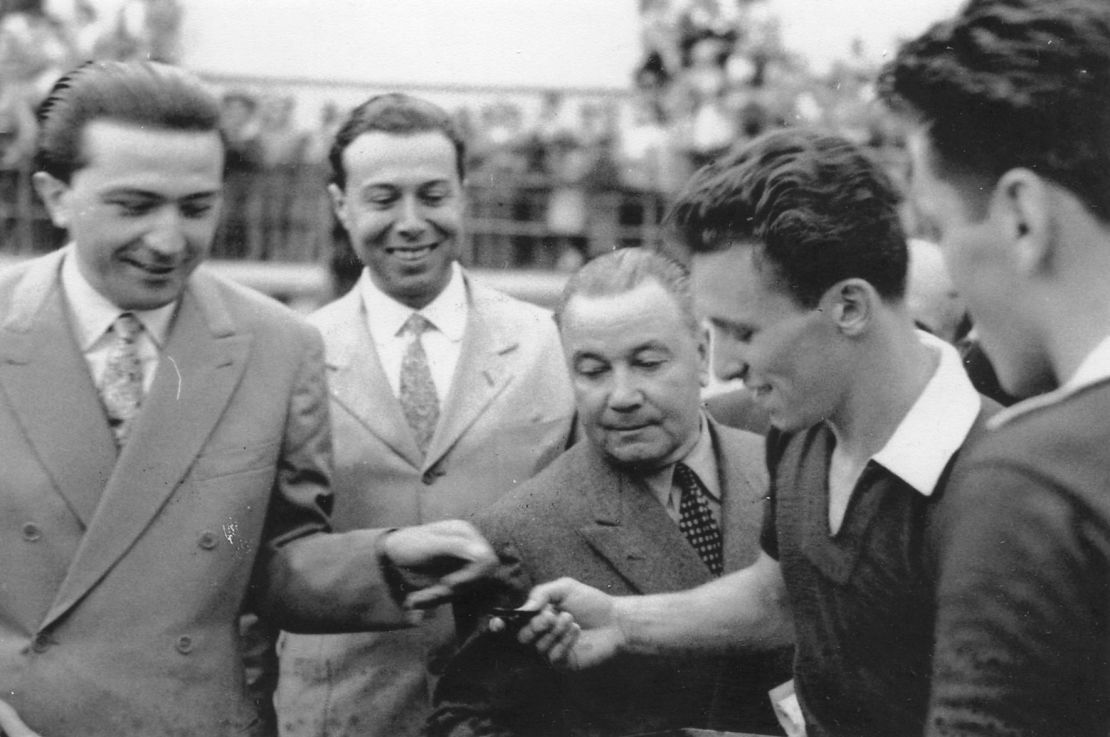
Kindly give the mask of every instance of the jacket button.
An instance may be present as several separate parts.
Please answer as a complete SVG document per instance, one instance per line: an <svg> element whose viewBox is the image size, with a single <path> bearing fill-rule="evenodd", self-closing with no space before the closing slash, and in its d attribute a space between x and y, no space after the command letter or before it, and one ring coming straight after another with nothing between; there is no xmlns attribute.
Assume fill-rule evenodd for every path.
<svg viewBox="0 0 1110 737"><path fill-rule="evenodd" d="M42 536L41 528L36 524L32 522L27 522L22 527L22 535L25 540L29 542L34 542L39 540Z"/></svg>
<svg viewBox="0 0 1110 737"><path fill-rule="evenodd" d="M177 640L175 644L176 650L181 654L186 655L192 652L194 646L192 638L186 635L182 635Z"/></svg>
<svg viewBox="0 0 1110 737"><path fill-rule="evenodd" d="M431 485L435 482L436 474L432 470L428 470L423 474L422 478L422 482L426 485Z"/></svg>
<svg viewBox="0 0 1110 737"><path fill-rule="evenodd" d="M218 538L216 534L210 531L206 531L202 533L198 539L198 544L202 549L211 550L217 546L218 542Z"/></svg>
<svg viewBox="0 0 1110 737"><path fill-rule="evenodd" d="M43 653L47 651L51 645L52 642L48 634L44 632L39 632L33 637L31 648L37 653Z"/></svg>

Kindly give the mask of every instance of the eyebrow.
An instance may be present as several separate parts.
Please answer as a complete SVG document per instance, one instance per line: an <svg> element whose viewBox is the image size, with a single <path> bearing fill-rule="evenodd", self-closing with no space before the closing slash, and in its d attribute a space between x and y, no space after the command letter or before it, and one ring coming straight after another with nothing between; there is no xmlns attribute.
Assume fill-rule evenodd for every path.
<svg viewBox="0 0 1110 737"><path fill-rule="evenodd" d="M107 190L100 194L100 198L123 197L130 197L143 199L162 200L167 198L162 194L139 188L134 188L122 187ZM213 190L191 193L179 199L182 201L186 201L218 197L221 192L220 188Z"/></svg>

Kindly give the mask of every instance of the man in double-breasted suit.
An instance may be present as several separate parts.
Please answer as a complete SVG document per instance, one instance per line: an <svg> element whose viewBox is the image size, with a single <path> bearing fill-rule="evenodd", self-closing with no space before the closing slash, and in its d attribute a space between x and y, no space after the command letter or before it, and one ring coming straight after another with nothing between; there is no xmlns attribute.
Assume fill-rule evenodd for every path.
<svg viewBox="0 0 1110 737"><path fill-rule="evenodd" d="M6 729L19 734L18 720L43 737L221 736L256 733L259 721L245 695L236 627L241 610L255 609L290 630L329 631L404 625L394 592L422 584L420 562L469 559L476 564L443 581L448 587L473 573L492 552L465 522L390 532L376 530L327 535L331 447L319 333L277 303L197 268L209 249L218 217L224 153L217 102L190 74L164 65L107 62L85 65L59 81L43 108L35 183L56 225L69 230L70 245L0 273L0 557L0 714Z"/></svg>
<svg viewBox="0 0 1110 737"><path fill-rule="evenodd" d="M502 583L456 602L461 635L469 639L438 684L431 735L621 735L685 727L770 730L775 724L766 691L789 676L783 653L614 663L589 672L557 672L508 633L487 632L485 615L495 606L519 606L532 585L570 575L612 593L629 594L681 590L751 564L756 558L766 490L762 437L719 425L699 410L699 389L707 371L705 334L697 325L684 269L663 257L633 248L598 257L569 280L559 314L561 334L585 437L540 474L473 519L502 558ZM701 502L707 531L693 526ZM684 488L682 479L694 475L696 490Z"/></svg>
<svg viewBox="0 0 1110 737"><path fill-rule="evenodd" d="M334 180L330 188L338 216L366 268L351 292L310 317L324 336L336 459L334 525L341 530L400 526L463 516L488 506L514 486L534 475L566 447L574 421L573 400L551 313L477 284L456 262L464 215L464 145L445 110L405 94L376 96L354 110L337 135L331 158ZM275 700L280 732L287 737L357 735L361 737L418 735L428 714L433 683L453 649L453 625L449 610L429 611L421 627L399 632L317 636L283 635L279 643L280 673ZM408 329L414 321L422 326L415 337Z"/></svg>

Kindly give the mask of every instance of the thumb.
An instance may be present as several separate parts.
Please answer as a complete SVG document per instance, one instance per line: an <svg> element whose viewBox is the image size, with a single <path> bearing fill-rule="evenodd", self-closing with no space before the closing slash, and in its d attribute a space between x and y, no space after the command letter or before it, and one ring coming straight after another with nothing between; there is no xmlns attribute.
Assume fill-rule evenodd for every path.
<svg viewBox="0 0 1110 737"><path fill-rule="evenodd" d="M527 601L520 607L521 609L538 610L542 609L546 606L556 606L566 599L570 592L570 588L573 582L570 578L561 578L556 580L536 586L529 593Z"/></svg>

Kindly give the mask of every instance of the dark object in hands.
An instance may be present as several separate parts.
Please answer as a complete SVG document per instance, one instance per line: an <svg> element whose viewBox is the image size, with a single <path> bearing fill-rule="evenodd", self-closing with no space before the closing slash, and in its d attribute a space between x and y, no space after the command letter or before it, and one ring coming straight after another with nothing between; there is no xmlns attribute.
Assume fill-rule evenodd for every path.
<svg viewBox="0 0 1110 737"><path fill-rule="evenodd" d="M505 628L501 631L514 634L527 624L540 610L493 607L489 613L492 617L496 617L504 622Z"/></svg>

